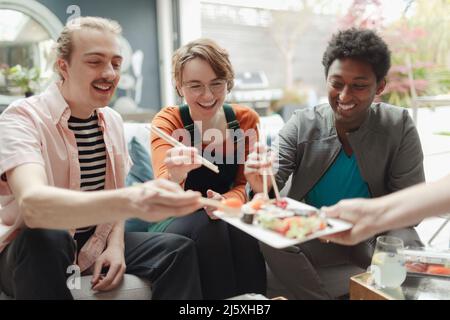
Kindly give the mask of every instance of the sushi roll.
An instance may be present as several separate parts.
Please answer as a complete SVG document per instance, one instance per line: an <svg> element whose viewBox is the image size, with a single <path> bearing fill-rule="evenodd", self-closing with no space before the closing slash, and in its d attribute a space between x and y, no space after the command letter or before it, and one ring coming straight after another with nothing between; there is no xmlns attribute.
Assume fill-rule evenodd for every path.
<svg viewBox="0 0 450 320"><path fill-rule="evenodd" d="M251 207L253 206L246 205L242 206L242 212L241 221L247 224L253 224L254 218L256 214L256 210L255 210Z"/></svg>

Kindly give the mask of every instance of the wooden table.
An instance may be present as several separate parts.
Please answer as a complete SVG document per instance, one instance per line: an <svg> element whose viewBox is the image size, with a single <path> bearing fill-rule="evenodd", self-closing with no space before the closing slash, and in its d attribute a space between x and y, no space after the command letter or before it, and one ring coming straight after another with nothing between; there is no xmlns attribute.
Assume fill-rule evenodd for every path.
<svg viewBox="0 0 450 320"><path fill-rule="evenodd" d="M388 295L372 286L369 282L370 278L370 273L363 273L350 278L350 300L392 300Z"/></svg>

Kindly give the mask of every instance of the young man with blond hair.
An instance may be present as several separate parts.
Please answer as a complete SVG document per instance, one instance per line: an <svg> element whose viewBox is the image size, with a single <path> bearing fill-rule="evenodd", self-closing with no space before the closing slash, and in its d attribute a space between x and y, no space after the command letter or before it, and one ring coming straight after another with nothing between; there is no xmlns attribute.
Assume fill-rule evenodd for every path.
<svg viewBox="0 0 450 320"><path fill-rule="evenodd" d="M82 17L72 21L64 28L57 42L57 56L56 67L61 79L40 95L13 102L0 117L0 214L0 288L8 295L18 299L71 299L72 295L66 284L68 267L76 262L82 273L92 273L92 289L98 291L109 291L119 286L125 272L145 278L151 282L153 299L200 299L201 293L195 247L191 240L177 235L146 233L124 233L123 220L133 216L153 222L171 216L180 216L198 209L199 193L185 192L177 184L164 180L150 181L139 187L124 188L124 182L130 163L124 138L122 120L116 112L107 107L119 82L122 59L118 37L122 29L117 22L97 17Z"/></svg>

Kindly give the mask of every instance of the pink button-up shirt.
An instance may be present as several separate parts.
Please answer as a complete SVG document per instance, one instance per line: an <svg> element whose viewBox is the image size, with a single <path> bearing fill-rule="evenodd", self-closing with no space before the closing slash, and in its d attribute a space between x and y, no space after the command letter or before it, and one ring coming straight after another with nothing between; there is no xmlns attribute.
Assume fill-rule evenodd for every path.
<svg viewBox="0 0 450 320"><path fill-rule="evenodd" d="M37 163L42 165L45 169L49 185L72 190L80 190L80 168L76 140L74 134L68 127L68 120L71 114L71 110L61 94L56 82L50 86L46 91L39 95L17 101L11 104L0 116L0 252L14 239L20 229L24 227L23 221L16 201L13 196L6 180L6 172L18 166L29 163ZM119 114L107 107L97 109L99 124L102 130L107 153L107 158L105 182L105 189L114 189L124 187L125 179L131 164L124 137L122 120ZM78 264L82 271L88 269L105 249L107 239L114 223L98 225L94 234L83 247L78 256Z"/></svg>

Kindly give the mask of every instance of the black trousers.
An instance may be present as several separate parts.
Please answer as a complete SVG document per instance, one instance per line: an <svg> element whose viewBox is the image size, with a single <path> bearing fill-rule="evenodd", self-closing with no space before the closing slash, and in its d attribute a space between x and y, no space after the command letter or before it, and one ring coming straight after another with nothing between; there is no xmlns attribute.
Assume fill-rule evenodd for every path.
<svg viewBox="0 0 450 320"><path fill-rule="evenodd" d="M73 263L76 252L75 242L67 231L40 229L24 229L12 243L0 253L0 287L7 295L17 299L72 299L72 295L66 284L67 278L72 274L67 272L67 268ZM195 245L191 240L181 236L157 233L125 233L125 258L127 267L126 272L149 280L152 287L152 299L202 299Z"/></svg>
<svg viewBox="0 0 450 320"><path fill-rule="evenodd" d="M203 299L223 299L246 293L266 294L266 275L265 262L256 240L243 232L221 220L211 220L203 209L192 214L175 219L167 228L165 232L180 234L194 240L197 251Z"/></svg>

